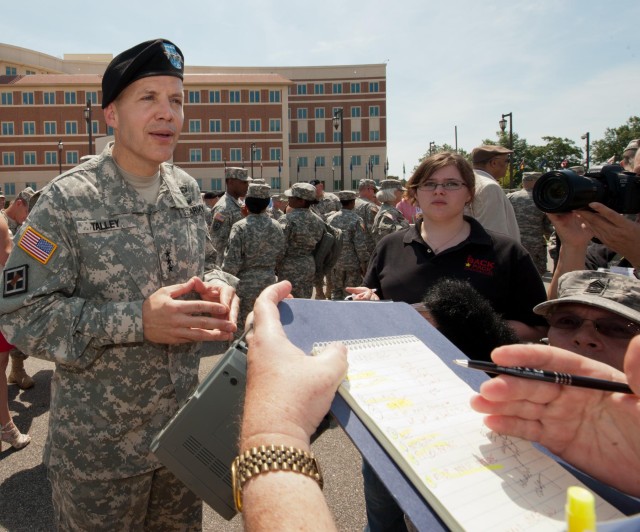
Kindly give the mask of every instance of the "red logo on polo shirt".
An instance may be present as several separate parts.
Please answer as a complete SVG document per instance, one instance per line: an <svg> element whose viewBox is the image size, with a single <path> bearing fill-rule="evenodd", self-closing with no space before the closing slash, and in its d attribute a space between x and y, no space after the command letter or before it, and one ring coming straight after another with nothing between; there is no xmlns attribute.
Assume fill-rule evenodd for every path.
<svg viewBox="0 0 640 532"><path fill-rule="evenodd" d="M493 275L493 271L495 267L495 263L491 261L483 259L476 259L469 255L466 260L465 267L466 270L487 275Z"/></svg>

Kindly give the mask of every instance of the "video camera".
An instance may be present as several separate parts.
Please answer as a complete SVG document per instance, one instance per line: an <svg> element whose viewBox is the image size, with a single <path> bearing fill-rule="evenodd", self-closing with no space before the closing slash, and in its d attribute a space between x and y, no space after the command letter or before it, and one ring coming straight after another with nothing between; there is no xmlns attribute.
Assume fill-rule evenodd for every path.
<svg viewBox="0 0 640 532"><path fill-rule="evenodd" d="M533 200L537 207L544 212L551 213L560 213L580 209L588 209L589 202L599 202L621 214L634 214L640 212L640 176L623 170L620 165L606 165L598 172L590 172L582 176L570 170L560 170L548 172L541 176L536 182L533 189Z"/></svg>

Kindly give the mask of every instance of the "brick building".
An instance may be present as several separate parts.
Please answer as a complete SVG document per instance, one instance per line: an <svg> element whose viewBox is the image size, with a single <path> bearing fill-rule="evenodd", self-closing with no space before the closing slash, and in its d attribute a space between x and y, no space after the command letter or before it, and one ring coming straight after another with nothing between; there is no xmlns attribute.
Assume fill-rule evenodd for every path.
<svg viewBox="0 0 640 532"><path fill-rule="evenodd" d="M293 182L317 178L326 182L327 190L356 187L359 179L370 175L377 180L384 179L386 156L386 64L307 67L225 67L185 66L184 128L173 161L189 172L204 190L224 189L224 166L245 166L276 189L283 190ZM0 184L9 200L25 186L40 188L59 173L76 165L83 156L100 151L113 136L104 123L101 107L101 76L112 56L108 54L92 55L66 54L63 59L5 44L0 44ZM345 183L341 187L340 128L334 128L334 115L342 112Z"/></svg>

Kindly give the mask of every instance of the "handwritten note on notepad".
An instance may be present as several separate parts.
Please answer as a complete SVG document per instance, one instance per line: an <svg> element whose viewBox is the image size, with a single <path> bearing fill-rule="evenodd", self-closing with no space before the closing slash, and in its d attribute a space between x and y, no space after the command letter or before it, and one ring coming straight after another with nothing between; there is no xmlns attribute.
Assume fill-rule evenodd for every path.
<svg viewBox="0 0 640 532"><path fill-rule="evenodd" d="M481 415L470 409L469 400L474 391L423 343L414 336L399 336L343 342L348 346L349 375L338 391L394 459L446 524L453 529L472 531L507 531L564 530L566 491L569 486L583 484L559 464L524 440L492 433L484 426ZM598 497L596 509L599 521L624 516L618 510ZM323 344L316 344L314 350L322 349Z"/></svg>

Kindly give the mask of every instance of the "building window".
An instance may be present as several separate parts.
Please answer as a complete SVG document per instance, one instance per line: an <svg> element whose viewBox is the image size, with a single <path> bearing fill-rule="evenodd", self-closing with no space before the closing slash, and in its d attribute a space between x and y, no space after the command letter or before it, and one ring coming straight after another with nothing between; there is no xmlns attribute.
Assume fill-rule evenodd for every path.
<svg viewBox="0 0 640 532"><path fill-rule="evenodd" d="M297 118L300 119L307 119L307 108L298 108L297 111Z"/></svg>
<svg viewBox="0 0 640 532"><path fill-rule="evenodd" d="M31 121L25 121L27 122L23 122L23 135L35 135L35 122Z"/></svg>
<svg viewBox="0 0 640 532"><path fill-rule="evenodd" d="M241 120L239 119L231 119L229 122L229 131L232 132L241 132Z"/></svg>
<svg viewBox="0 0 640 532"><path fill-rule="evenodd" d="M72 135L77 134L78 130L77 126L78 126L77 122L75 121L66 121L65 124L65 133L68 135Z"/></svg>
<svg viewBox="0 0 640 532"><path fill-rule="evenodd" d="M36 165L36 153L34 152L29 151L23 153L24 165Z"/></svg>
<svg viewBox="0 0 640 532"><path fill-rule="evenodd" d="M359 82L354 82L350 83L350 92L353 93L360 93L360 90L361 86Z"/></svg>
<svg viewBox="0 0 640 532"><path fill-rule="evenodd" d="M77 151L67 151L66 153L65 151L66 159L66 164L71 164L76 165L78 164L79 156Z"/></svg>
<svg viewBox="0 0 640 532"><path fill-rule="evenodd" d="M272 177L271 180L271 188L275 190L280 190L281 186L281 179L278 177Z"/></svg>
<svg viewBox="0 0 640 532"><path fill-rule="evenodd" d="M270 119L269 122L269 131L272 132L280 132L281 130L281 119Z"/></svg>
<svg viewBox="0 0 640 532"><path fill-rule="evenodd" d="M209 93L209 103L220 103L221 101L221 95L220 90L210 90Z"/></svg>
<svg viewBox="0 0 640 532"><path fill-rule="evenodd" d="M250 119L250 131L253 132L260 132L261 130L261 120L259 119Z"/></svg>
<svg viewBox="0 0 640 532"><path fill-rule="evenodd" d="M212 178L211 181L211 190L215 191L219 191L223 190L222 185L222 179L220 178Z"/></svg>
<svg viewBox="0 0 640 532"><path fill-rule="evenodd" d="M379 155L371 155L369 159L371 162L373 166L379 166L380 164L380 160Z"/></svg>
<svg viewBox="0 0 640 532"><path fill-rule="evenodd" d="M279 148L270 148L270 160L273 161L280 161L281 157L281 149Z"/></svg>
<svg viewBox="0 0 640 532"><path fill-rule="evenodd" d="M351 134L351 141L354 142L360 142L361 140L361 132L359 131L352 131Z"/></svg>
<svg viewBox="0 0 640 532"><path fill-rule="evenodd" d="M9 92L2 92L0 98L0 103L3 105L13 105L13 93Z"/></svg>
<svg viewBox="0 0 640 532"><path fill-rule="evenodd" d="M2 153L2 157L3 165L6 166L15 166L15 153L13 152L4 152Z"/></svg>
<svg viewBox="0 0 640 532"><path fill-rule="evenodd" d="M229 99L230 103L241 103L241 92L238 90L232 90L234 91L229 91Z"/></svg>
<svg viewBox="0 0 640 532"><path fill-rule="evenodd" d="M56 102L55 93L56 92L48 91L47 92L43 92L43 101L45 105L55 105Z"/></svg>
<svg viewBox="0 0 640 532"><path fill-rule="evenodd" d="M378 106L370 106L369 109L369 116L372 117L379 117L380 115L380 107Z"/></svg>
<svg viewBox="0 0 640 532"><path fill-rule="evenodd" d="M188 91L188 99L190 104L199 104L200 102L200 98L201 96L200 91Z"/></svg>
<svg viewBox="0 0 640 532"><path fill-rule="evenodd" d="M57 132L57 123L53 121L45 121L44 124L44 134L47 135L55 135Z"/></svg>
<svg viewBox="0 0 640 532"><path fill-rule="evenodd" d="M22 104L25 105L34 105L34 93L32 92L23 92L22 95Z"/></svg>
<svg viewBox="0 0 640 532"><path fill-rule="evenodd" d="M256 161L261 161L262 159L262 153L261 148L254 148L253 153L253 160Z"/></svg>
<svg viewBox="0 0 640 532"><path fill-rule="evenodd" d="M209 132L214 133L220 133L221 131L221 120L217 119L210 119L209 122Z"/></svg>
<svg viewBox="0 0 640 532"><path fill-rule="evenodd" d="M17 71L16 67L6 66L5 69L5 74L9 76L13 76L17 75Z"/></svg>
<svg viewBox="0 0 640 532"><path fill-rule="evenodd" d="M106 131L106 135L109 136L113 136L114 134L114 130L112 126L107 125Z"/></svg>
<svg viewBox="0 0 640 532"><path fill-rule="evenodd" d="M260 101L260 91L258 90L250 90L249 93L249 99L250 103L259 103Z"/></svg>
<svg viewBox="0 0 640 532"><path fill-rule="evenodd" d="M92 134L96 135L97 134L99 133L99 121L95 120L91 122L92 130Z"/></svg>
<svg viewBox="0 0 640 532"><path fill-rule="evenodd" d="M324 119L325 117L325 109L322 107L317 107L319 108L315 108L315 118L318 119Z"/></svg>
<svg viewBox="0 0 640 532"><path fill-rule="evenodd" d="M298 135L298 143L307 143L308 141L308 134L305 132L299 132Z"/></svg>
<svg viewBox="0 0 640 532"><path fill-rule="evenodd" d="M354 166L361 166L361 155L355 155L351 156L351 164Z"/></svg>
<svg viewBox="0 0 640 532"><path fill-rule="evenodd" d="M370 130L369 133L369 140L372 141L379 141L380 139L380 131L376 130Z"/></svg>
<svg viewBox="0 0 640 532"><path fill-rule="evenodd" d="M16 194L16 187L15 183L5 183L4 188L5 194L9 196L15 196Z"/></svg>
<svg viewBox="0 0 640 532"><path fill-rule="evenodd" d="M64 94L65 100L65 104L68 105L73 105L77 103L76 98L76 92L67 91L66 90Z"/></svg>
<svg viewBox="0 0 640 532"><path fill-rule="evenodd" d="M357 118L361 117L361 108L359 107L351 107L350 111L352 119L353 118Z"/></svg>
<svg viewBox="0 0 640 532"><path fill-rule="evenodd" d="M375 81L377 82L369 82L369 92L379 92L379 82Z"/></svg>
<svg viewBox="0 0 640 532"><path fill-rule="evenodd" d="M280 103L281 99L281 92L278 90L270 90L269 93L269 102L272 103Z"/></svg>
<svg viewBox="0 0 640 532"><path fill-rule="evenodd" d="M98 103L98 93L95 91L87 91L85 95L86 102L90 101L92 105L97 105Z"/></svg>
<svg viewBox="0 0 640 532"><path fill-rule="evenodd" d="M308 158L305 156L298 158L298 165L299 167L304 168L308 167Z"/></svg>
<svg viewBox="0 0 640 532"><path fill-rule="evenodd" d="M341 94L342 92L342 83L333 83L332 88L332 92L335 94Z"/></svg>
<svg viewBox="0 0 640 532"><path fill-rule="evenodd" d="M198 119L190 119L189 122L189 132L192 133L200 133L201 131L201 121Z"/></svg>
<svg viewBox="0 0 640 532"><path fill-rule="evenodd" d="M316 156L315 161L315 166L318 167L325 167L326 163L325 160L325 156Z"/></svg>
<svg viewBox="0 0 640 532"><path fill-rule="evenodd" d="M334 129L333 134L333 142L340 142L341 138L341 132L339 131L335 131Z"/></svg>
<svg viewBox="0 0 640 532"><path fill-rule="evenodd" d="M220 149L210 149L210 161L213 162L218 162L222 161L222 150Z"/></svg>
<svg viewBox="0 0 640 532"><path fill-rule="evenodd" d="M12 122L2 122L2 135L5 136L9 136L14 135L14 123Z"/></svg>
<svg viewBox="0 0 640 532"><path fill-rule="evenodd" d="M239 162L243 161L242 154L242 149L240 148L231 148L230 151L230 160L233 162Z"/></svg>
<svg viewBox="0 0 640 532"><path fill-rule="evenodd" d="M339 155L335 155L337 156L333 156L332 161L332 166L337 167L341 165L341 159Z"/></svg>
<svg viewBox="0 0 640 532"><path fill-rule="evenodd" d="M202 153L201 149L197 148L198 149L190 149L189 152L189 161L192 162L202 162Z"/></svg>
<svg viewBox="0 0 640 532"><path fill-rule="evenodd" d="M322 83L316 83L314 86L314 94L324 94L324 84Z"/></svg>
<svg viewBox="0 0 640 532"><path fill-rule="evenodd" d="M318 143L324 143L325 141L325 133L323 132L316 132L315 135L315 142Z"/></svg>
<svg viewBox="0 0 640 532"><path fill-rule="evenodd" d="M57 152L53 151L48 151L46 152L45 153L45 164L48 165L54 165L58 164L58 161Z"/></svg>
<svg viewBox="0 0 640 532"><path fill-rule="evenodd" d="M307 93L307 85L305 84L298 84L297 87L297 94L300 95L306 95Z"/></svg>
<svg viewBox="0 0 640 532"><path fill-rule="evenodd" d="M25 187L29 187L33 189L33 190L37 190L37 183L33 182L26 182L25 185Z"/></svg>

